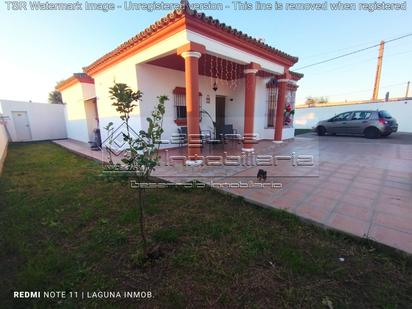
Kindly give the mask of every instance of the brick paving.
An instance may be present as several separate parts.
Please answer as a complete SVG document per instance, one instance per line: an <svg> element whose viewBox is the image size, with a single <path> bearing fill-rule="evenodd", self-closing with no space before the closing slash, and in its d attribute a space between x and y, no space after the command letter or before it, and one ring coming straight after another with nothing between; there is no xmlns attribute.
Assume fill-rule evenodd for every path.
<svg viewBox="0 0 412 309"><path fill-rule="evenodd" d="M412 253L412 136L399 133L385 139L369 140L359 137L318 137L311 134L306 134L291 141L281 144L275 144L270 141L262 141L254 147L257 155L289 155L293 152L300 155L313 155L315 164L311 167L292 167L289 161L278 161L279 165L260 167L268 171L268 182L282 183L282 189L266 188L225 188L221 190L243 197L247 200L262 206L282 209L326 227L336 229L354 235L371 239L407 252ZM173 181L185 181L195 179L208 183L212 182L219 183L256 182L258 166L238 166L234 167L222 166L185 167L178 166L160 166L154 174L158 177ZM61 140L54 143L97 160L104 158L101 153L89 150L88 145L70 140ZM241 145L232 142L227 145L204 146L202 156L222 154L233 155L240 154ZM185 155L185 148L177 148L167 151L168 156ZM162 151L162 158L166 157L166 152Z"/></svg>

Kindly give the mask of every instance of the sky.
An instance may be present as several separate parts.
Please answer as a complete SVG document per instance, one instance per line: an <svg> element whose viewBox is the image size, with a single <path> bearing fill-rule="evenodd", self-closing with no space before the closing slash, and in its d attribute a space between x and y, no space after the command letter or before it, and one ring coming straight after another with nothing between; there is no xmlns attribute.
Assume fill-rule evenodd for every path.
<svg viewBox="0 0 412 309"><path fill-rule="evenodd" d="M327 11L253 10L235 10L234 1L214 1L226 5L223 11L209 10L203 12L256 38L263 38L270 45L299 58L299 62L291 69L306 74L300 82L297 97L297 104L304 102L307 97L327 97L329 101L368 99L372 96L376 67L378 47L345 58L304 69L298 68L376 44L383 40L389 40L412 32L412 1L407 0L407 10L397 11ZM164 11L145 12L120 9L111 12L91 11L23 11L8 10L6 1L0 1L0 99L25 100L36 102L47 102L48 92L54 89L56 82L65 79L116 47L168 13ZM386 44L383 64L380 93L382 99L388 90L391 97L405 96L406 82L412 79L412 36ZM325 2L320 0L288 1L276 1L282 4L302 2L309 3ZM354 3L375 1L366 0L358 1L348 1ZM388 2L404 3L404 1L389 0ZM123 1L114 1L115 4L123 4ZM260 1L274 4L275 1ZM69 2L63 0L49 2ZM334 3L338 1L328 1L327 4ZM209 2L204 0L190 2ZM146 0L141 2L152 3Z"/></svg>

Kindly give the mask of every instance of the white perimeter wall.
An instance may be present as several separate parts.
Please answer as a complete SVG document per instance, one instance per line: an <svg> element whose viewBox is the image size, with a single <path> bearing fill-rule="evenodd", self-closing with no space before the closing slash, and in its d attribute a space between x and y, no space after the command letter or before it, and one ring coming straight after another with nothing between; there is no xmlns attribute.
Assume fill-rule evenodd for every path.
<svg viewBox="0 0 412 309"><path fill-rule="evenodd" d="M381 103L372 103L348 105L325 107L306 108L302 109L296 109L294 124L295 124L295 128L311 128L315 126L318 121L328 119L337 114L348 111L361 110L387 110L391 115L397 119L399 126L398 131L403 132L412 132L412 123L411 119L412 113L412 100L402 100L400 101Z"/></svg>
<svg viewBox="0 0 412 309"><path fill-rule="evenodd" d="M4 162L7 154L8 136L5 128L0 119L0 174L1 174L3 167ZM2 113L2 108L0 103L0 117L3 116Z"/></svg>
<svg viewBox="0 0 412 309"><path fill-rule="evenodd" d="M62 139L67 137L64 106L65 105L59 104L37 103L5 100L1 100L0 103L2 107L3 115L8 117L6 122L7 128L11 138L11 141L18 141L17 138L12 116L12 112L15 111L27 112L33 141L40 140Z"/></svg>
<svg viewBox="0 0 412 309"><path fill-rule="evenodd" d="M8 137L5 129L3 125L1 123L0 125L0 174L1 174L3 167L3 166L7 153Z"/></svg>

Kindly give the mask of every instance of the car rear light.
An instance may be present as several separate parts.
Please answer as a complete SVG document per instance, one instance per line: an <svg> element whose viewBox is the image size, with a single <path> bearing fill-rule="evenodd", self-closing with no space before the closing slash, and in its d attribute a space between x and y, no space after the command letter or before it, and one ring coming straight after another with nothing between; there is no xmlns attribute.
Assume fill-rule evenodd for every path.
<svg viewBox="0 0 412 309"><path fill-rule="evenodd" d="M379 118L379 122L384 125L388 123L388 121L387 121L383 118Z"/></svg>

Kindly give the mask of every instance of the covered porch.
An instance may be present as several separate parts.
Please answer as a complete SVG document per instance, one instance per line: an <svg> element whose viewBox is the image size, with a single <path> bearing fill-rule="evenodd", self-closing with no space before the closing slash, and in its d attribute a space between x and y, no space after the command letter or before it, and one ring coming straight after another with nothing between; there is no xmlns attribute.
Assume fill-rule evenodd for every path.
<svg viewBox="0 0 412 309"><path fill-rule="evenodd" d="M148 81L157 78L162 85L159 89L172 88L172 96L165 117L166 123L165 127L166 139L177 133L187 136L187 152L192 161L197 161L197 156L201 156L203 144L218 143L227 138L240 142L242 146L239 150L243 152L253 152L256 141L264 139L280 143L285 139L293 138L293 118L286 123L284 118L287 105L294 109L294 94L297 88L296 82L302 76L291 72L276 63L262 65L253 61L248 62L242 57L236 58L218 53L208 49L205 45L193 42L189 42L172 51L148 60L137 66L138 85L144 92L147 87L150 92L155 91ZM149 111L142 110L143 115Z"/></svg>

